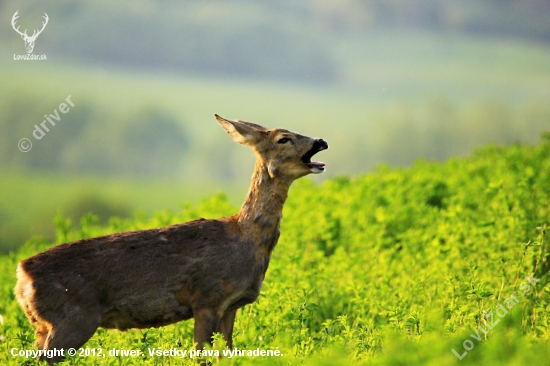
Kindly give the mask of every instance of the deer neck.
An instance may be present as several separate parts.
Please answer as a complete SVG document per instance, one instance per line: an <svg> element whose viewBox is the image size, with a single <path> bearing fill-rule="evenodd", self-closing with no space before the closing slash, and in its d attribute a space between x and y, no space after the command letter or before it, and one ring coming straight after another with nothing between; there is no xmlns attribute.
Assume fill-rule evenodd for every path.
<svg viewBox="0 0 550 366"><path fill-rule="evenodd" d="M256 245L264 254L269 255L278 241L280 223L282 216L282 209L288 195L288 191L292 182L275 177L270 176L267 164L264 160L258 157L256 161L255 169L252 177L250 190L238 214L238 218L239 224L244 235Z"/></svg>

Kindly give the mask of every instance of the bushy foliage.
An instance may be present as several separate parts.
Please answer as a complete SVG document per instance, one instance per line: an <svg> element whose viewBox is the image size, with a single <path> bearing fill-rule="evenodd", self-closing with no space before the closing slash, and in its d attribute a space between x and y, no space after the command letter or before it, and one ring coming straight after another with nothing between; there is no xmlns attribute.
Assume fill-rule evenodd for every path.
<svg viewBox="0 0 550 366"><path fill-rule="evenodd" d="M241 365L259 363L283 365L386 364L405 365L500 364L504 365L547 364L550 353L549 252L548 233L550 218L550 137L548 133L538 146L487 147L477 151L470 157L439 163L419 161L410 169L395 169L382 166L374 173L353 178L339 177L317 185L306 179L297 182L291 190L284 212L280 241L274 252L259 300L238 312L234 340L238 349L279 349L285 356L268 358L252 357L223 358L222 364ZM148 357L147 348L192 348L192 321L161 328L123 332L99 330L85 346L104 349L141 349L146 355L140 358L108 357L100 360L103 364L148 365L196 364L194 360L165 357ZM137 216L128 220L111 220L109 227L95 226L92 216L85 216L77 226L62 217L56 217L58 243L112 232L162 226L202 217L214 217L232 214L237 210L219 193L195 207L186 205L180 213L160 212L152 219ZM21 360L10 355L11 347L29 349L33 340L32 329L13 297L14 273L17 261L55 244L32 239L20 251L0 259L0 313L3 317L0 361L4 364L19 364ZM514 295L519 299L495 324L500 307ZM75 357L68 362L73 365L97 364L98 360L92 357ZM525 292L526 277L532 274L538 281ZM453 351L464 357L460 361Z"/></svg>

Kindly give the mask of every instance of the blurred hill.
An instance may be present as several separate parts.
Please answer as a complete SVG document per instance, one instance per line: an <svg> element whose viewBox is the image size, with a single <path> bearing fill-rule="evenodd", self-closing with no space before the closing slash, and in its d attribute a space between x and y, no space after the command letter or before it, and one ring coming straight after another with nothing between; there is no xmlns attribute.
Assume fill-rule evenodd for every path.
<svg viewBox="0 0 550 366"><path fill-rule="evenodd" d="M426 30L441 33L513 37L550 43L550 2L543 0L412 0L404 2L400 0L328 0L290 1L217 0L200 2L189 0L153 0L78 2L67 0L48 2L33 0L4 2L0 10L4 24L17 9L20 13L19 25L32 30L45 11L51 19L47 31L40 36L40 48L68 59L112 65L183 71L222 76L230 75L281 80L306 81L318 83L341 81L343 76L333 48L336 39L392 30ZM9 26L0 29L0 42L22 45Z"/></svg>
<svg viewBox="0 0 550 366"><path fill-rule="evenodd" d="M44 48L69 58L108 65L206 73L221 76L225 75L323 82L334 80L337 76L337 66L331 58L322 36L318 34L295 13L297 9L291 3L278 5L270 2L238 1L140 1L92 2L62 1L46 5L38 1L30 1L23 4L8 3L3 6L3 14L13 13L18 9L28 19L39 19L43 12L47 11L52 23L48 37L42 38ZM2 38L13 40L11 29L3 29Z"/></svg>

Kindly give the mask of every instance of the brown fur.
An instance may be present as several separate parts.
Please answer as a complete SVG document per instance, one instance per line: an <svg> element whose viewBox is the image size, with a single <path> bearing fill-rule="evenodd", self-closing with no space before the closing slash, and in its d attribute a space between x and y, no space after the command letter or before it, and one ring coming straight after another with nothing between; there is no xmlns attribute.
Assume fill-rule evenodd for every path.
<svg viewBox="0 0 550 366"><path fill-rule="evenodd" d="M59 245L20 262L17 271L16 296L30 321L36 326L37 346L41 349L79 348L92 336L98 327L119 329L157 327L192 318L195 319L194 340L201 349L205 343L210 343L214 332L222 332L228 347L232 348L232 330L237 309L256 300L269 263L271 253L278 240L282 209L292 181L311 172L319 173L324 169L318 165L307 165L311 154L329 147L325 142L280 129L269 130L261 126L247 122L226 120L216 115L217 120L237 142L251 146L257 157L250 190L240 211L232 216L214 220L203 219L156 229L120 233ZM51 364L62 359L57 357L46 359ZM291 140L281 144L284 137ZM307 154L306 162L301 160Z"/></svg>

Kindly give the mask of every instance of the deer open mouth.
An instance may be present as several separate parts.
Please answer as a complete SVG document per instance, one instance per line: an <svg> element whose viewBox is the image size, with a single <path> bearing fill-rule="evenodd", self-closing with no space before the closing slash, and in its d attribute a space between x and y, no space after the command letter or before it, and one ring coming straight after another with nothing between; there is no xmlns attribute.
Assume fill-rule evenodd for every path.
<svg viewBox="0 0 550 366"><path fill-rule="evenodd" d="M325 169L325 163L315 161L311 161L311 158L317 153L323 150L328 149L328 144L325 140L317 139L314 143L312 148L302 156L301 160L305 165L309 167L312 173L322 173Z"/></svg>

